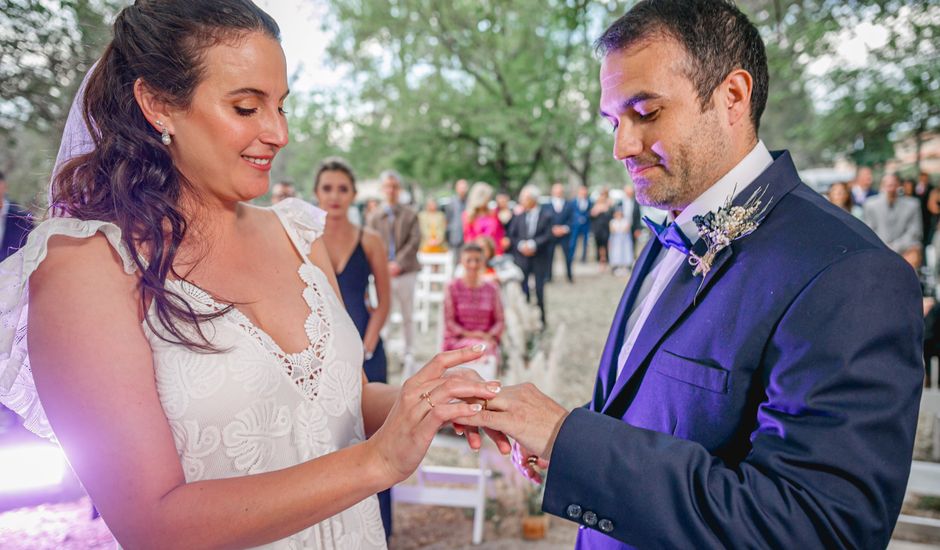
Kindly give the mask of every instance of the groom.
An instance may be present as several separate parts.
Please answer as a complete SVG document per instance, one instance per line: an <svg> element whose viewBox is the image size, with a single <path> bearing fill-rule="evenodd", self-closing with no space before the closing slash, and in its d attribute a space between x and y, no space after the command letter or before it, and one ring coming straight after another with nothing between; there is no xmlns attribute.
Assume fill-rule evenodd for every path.
<svg viewBox="0 0 940 550"><path fill-rule="evenodd" d="M591 404L569 412L530 385L507 387L472 422L503 431L516 440L515 460L529 478L539 479L534 465L549 466L543 505L547 512L581 523L577 548L885 548L895 525L908 479L923 375L921 302L916 274L863 224L830 204L801 182L788 152L769 153L757 134L768 91L767 57L757 30L731 2L722 0L643 0L609 28L597 42L601 55L601 111L614 130L614 155L631 174L639 202L669 211L669 225L643 249L619 306L603 353ZM694 273L689 259L704 255L708 244L699 237L694 217L716 211L729 198L756 208L738 221L759 223L755 231L720 249L704 275Z"/></svg>

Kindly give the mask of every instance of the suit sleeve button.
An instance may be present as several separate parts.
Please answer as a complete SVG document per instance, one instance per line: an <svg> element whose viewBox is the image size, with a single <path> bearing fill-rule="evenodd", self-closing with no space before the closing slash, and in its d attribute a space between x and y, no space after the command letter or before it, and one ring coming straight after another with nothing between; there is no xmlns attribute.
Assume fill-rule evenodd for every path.
<svg viewBox="0 0 940 550"><path fill-rule="evenodd" d="M594 527L598 522L598 518L595 512L589 511L584 511L582 518L583 524L589 527Z"/></svg>
<svg viewBox="0 0 940 550"><path fill-rule="evenodd" d="M598 527L601 531L605 533L609 533L614 530L614 526L611 520L604 518L606 519L601 519L598 523Z"/></svg>
<svg viewBox="0 0 940 550"><path fill-rule="evenodd" d="M582 507L576 504L572 504L567 507L566 513L568 517L575 520L580 518L582 513Z"/></svg>

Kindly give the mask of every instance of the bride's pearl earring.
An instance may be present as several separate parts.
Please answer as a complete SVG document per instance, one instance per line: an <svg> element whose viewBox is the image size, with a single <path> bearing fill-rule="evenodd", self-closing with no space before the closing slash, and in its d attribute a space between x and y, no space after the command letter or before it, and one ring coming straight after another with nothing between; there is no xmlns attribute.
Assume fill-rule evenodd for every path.
<svg viewBox="0 0 940 550"><path fill-rule="evenodd" d="M167 129L162 121L156 121L156 124L162 128L161 140L164 145L168 146L172 144L172 138Z"/></svg>

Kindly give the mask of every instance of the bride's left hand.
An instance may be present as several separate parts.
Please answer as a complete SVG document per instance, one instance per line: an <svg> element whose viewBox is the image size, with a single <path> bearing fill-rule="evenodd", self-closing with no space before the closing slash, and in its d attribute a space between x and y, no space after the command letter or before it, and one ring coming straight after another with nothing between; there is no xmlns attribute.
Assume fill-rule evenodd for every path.
<svg viewBox="0 0 940 550"><path fill-rule="evenodd" d="M482 437L478 428L457 423L453 423L453 428L458 435L465 435L470 448L475 451L479 451L482 446ZM508 455L512 449L511 443L506 435L499 431L484 427L484 431L496 445L501 454ZM461 367L454 367L445 372L444 377L459 377L474 381L484 381L477 371L469 368ZM480 403L486 406L486 403L480 400L470 399L464 400L469 403Z"/></svg>

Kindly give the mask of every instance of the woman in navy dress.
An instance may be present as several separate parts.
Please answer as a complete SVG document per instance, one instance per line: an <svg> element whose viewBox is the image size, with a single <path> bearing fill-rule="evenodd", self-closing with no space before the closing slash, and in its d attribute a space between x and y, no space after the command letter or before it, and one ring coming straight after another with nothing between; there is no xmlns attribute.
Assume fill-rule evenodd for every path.
<svg viewBox="0 0 940 550"><path fill-rule="evenodd" d="M370 229L354 225L347 216L356 194L355 177L351 168L344 160L337 158L327 158L321 163L315 178L314 191L320 207L328 213L323 238L335 272L345 307L357 328L363 341L364 361L363 368L369 382L387 382L387 363L380 332L388 316L390 308L390 281L387 269L387 254L384 243L379 234ZM386 490L378 494L386 537L390 536L392 526L390 492ZM367 296L370 274L374 277L378 304L373 311L367 305Z"/></svg>

